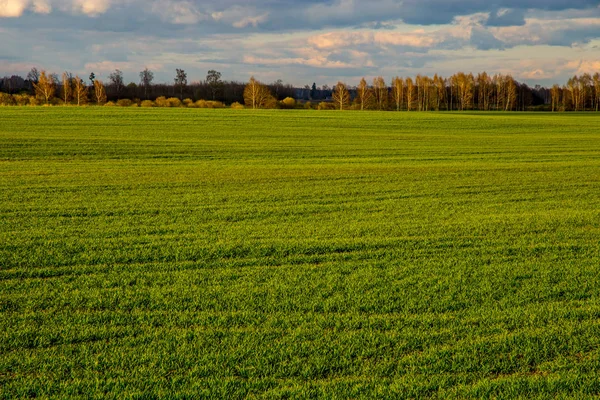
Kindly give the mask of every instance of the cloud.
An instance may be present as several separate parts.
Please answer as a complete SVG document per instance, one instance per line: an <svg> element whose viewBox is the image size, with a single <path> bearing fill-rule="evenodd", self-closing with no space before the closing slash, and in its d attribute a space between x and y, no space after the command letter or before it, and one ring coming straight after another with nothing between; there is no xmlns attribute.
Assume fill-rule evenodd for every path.
<svg viewBox="0 0 600 400"><path fill-rule="evenodd" d="M211 15L214 21L226 23L236 28L257 27L268 20L269 14L268 12L260 12L256 9L252 7L234 6L223 11L213 12Z"/></svg>
<svg viewBox="0 0 600 400"><path fill-rule="evenodd" d="M198 9L191 1L181 1L159 0L152 3L152 11L156 14L160 16L162 20L176 24L181 24L185 25L190 24L195 24L199 22L210 18L208 15L198 10Z"/></svg>
<svg viewBox="0 0 600 400"><path fill-rule="evenodd" d="M104 13L111 7L111 0L71 0L67 1L51 0L0 0L0 17L11 18L21 17L28 10L34 13L41 14L50 14L54 8L73 13L79 13L91 16L96 16ZM55 7L52 6L54 2Z"/></svg>
<svg viewBox="0 0 600 400"><path fill-rule="evenodd" d="M105 13L111 4L111 0L74 0L72 5L72 9L76 12L80 12L87 15L94 16Z"/></svg>
<svg viewBox="0 0 600 400"><path fill-rule="evenodd" d="M29 2L25 0L0 0L0 17L10 18L14 18L19 17L24 13L25 9L29 6Z"/></svg>
<svg viewBox="0 0 600 400"><path fill-rule="evenodd" d="M298 85L319 80L330 84L343 77L350 83L360 76L385 76L441 73L445 75L461 70L510 73L519 78L539 82L561 81L566 76L595 68L600 57L600 8L597 0L496 0L492 2L477 0L303 0L86 0L0 0L0 71L0 75L27 72L22 66L35 65L58 73L64 69L88 76L92 69L100 75L118 68L124 70L126 78L138 82L138 72L147 66L155 71L157 81L172 81L175 68L185 68L191 79L202 79L208 69L218 69L229 79L245 80L253 72L261 79L282 78Z"/></svg>

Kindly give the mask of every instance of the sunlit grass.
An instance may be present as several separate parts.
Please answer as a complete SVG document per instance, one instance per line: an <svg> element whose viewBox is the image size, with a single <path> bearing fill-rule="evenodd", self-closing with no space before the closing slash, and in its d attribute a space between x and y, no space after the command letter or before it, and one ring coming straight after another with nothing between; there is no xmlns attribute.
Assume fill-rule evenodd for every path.
<svg viewBox="0 0 600 400"><path fill-rule="evenodd" d="M600 130L600 117L592 114L446 114L156 109L0 108L0 398L30 397L313 398L511 398L584 398L600 395Z"/></svg>

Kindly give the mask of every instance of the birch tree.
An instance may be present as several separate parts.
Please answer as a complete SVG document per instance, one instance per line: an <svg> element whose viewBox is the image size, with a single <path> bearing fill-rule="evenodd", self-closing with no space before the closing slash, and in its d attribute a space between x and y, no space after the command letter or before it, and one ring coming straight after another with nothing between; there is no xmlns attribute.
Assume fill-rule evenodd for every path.
<svg viewBox="0 0 600 400"><path fill-rule="evenodd" d="M595 109L597 113L600 109L600 73L595 73L593 77L594 97Z"/></svg>
<svg viewBox="0 0 600 400"><path fill-rule="evenodd" d="M402 106L404 95L404 81L403 79L399 77L395 77L392 81L392 93L393 99L396 105L396 111L400 111Z"/></svg>
<svg viewBox="0 0 600 400"><path fill-rule="evenodd" d="M372 92L367 83L364 76L357 87L357 101L359 102L361 111L368 105L372 98Z"/></svg>
<svg viewBox="0 0 600 400"><path fill-rule="evenodd" d="M243 97L247 107L251 107L252 109L265 108L268 104L273 102L274 99L269 90L267 86L258 81L252 76L249 81L245 88Z"/></svg>
<svg viewBox="0 0 600 400"><path fill-rule="evenodd" d="M83 80L76 76L72 81L72 86L74 89L73 96L76 101L78 106L86 104L88 99L88 89Z"/></svg>
<svg viewBox="0 0 600 400"><path fill-rule="evenodd" d="M105 103L107 99L105 86L104 85L100 80L96 79L95 81L94 79L94 94L95 100L98 105L104 104Z"/></svg>
<svg viewBox="0 0 600 400"><path fill-rule="evenodd" d="M409 113L412 109L414 101L414 85L413 80L409 77L407 77L405 83L406 81L406 90L407 110Z"/></svg>
<svg viewBox="0 0 600 400"><path fill-rule="evenodd" d="M375 78L373 82L373 89L376 102L378 110L384 110L387 106L388 94L388 90L387 86L383 77L379 76L380 77Z"/></svg>
<svg viewBox="0 0 600 400"><path fill-rule="evenodd" d="M342 82L338 82L334 88L332 96L335 104L338 109L342 111L350 105L350 94L346 84Z"/></svg>
<svg viewBox="0 0 600 400"><path fill-rule="evenodd" d="M551 107L553 113L559 109L560 95L561 90L559 86L560 85L554 84L550 92L551 96Z"/></svg>
<svg viewBox="0 0 600 400"><path fill-rule="evenodd" d="M45 72L47 71L41 71L37 83L33 82L34 89L37 97L45 101L46 105L54 97L56 89L54 79Z"/></svg>
<svg viewBox="0 0 600 400"><path fill-rule="evenodd" d="M65 106L71 100L73 91L72 89L72 85L71 84L73 79L71 74L67 73L68 72L63 72L62 77L62 85L61 89L62 101L63 99Z"/></svg>

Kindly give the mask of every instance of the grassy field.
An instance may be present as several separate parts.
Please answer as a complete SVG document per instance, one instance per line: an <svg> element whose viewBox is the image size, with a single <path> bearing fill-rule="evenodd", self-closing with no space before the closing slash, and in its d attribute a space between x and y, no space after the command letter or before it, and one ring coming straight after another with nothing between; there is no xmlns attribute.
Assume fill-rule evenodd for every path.
<svg viewBox="0 0 600 400"><path fill-rule="evenodd" d="M589 114L446 114L158 109L0 108L0 398L307 398L598 398L600 391L600 116Z"/></svg>

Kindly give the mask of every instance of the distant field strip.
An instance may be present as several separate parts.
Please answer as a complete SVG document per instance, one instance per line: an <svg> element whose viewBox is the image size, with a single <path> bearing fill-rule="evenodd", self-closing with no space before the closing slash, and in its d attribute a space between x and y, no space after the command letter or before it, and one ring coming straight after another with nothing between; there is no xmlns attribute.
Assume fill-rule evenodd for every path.
<svg viewBox="0 0 600 400"><path fill-rule="evenodd" d="M407 113L98 108L0 108L0 398L231 398L599 398L600 390L600 116L592 114L462 113Z"/></svg>

